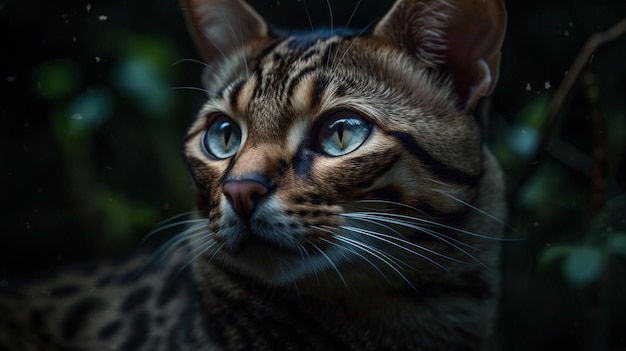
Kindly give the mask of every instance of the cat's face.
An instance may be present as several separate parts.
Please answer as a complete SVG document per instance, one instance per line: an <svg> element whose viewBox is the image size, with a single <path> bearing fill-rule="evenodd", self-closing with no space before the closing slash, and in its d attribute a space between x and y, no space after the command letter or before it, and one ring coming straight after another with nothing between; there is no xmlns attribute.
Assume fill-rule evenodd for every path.
<svg viewBox="0 0 626 351"><path fill-rule="evenodd" d="M259 33L233 50L220 49L220 55L212 60L205 85L211 96L190 129L185 144L185 151L196 186L197 206L208 219L209 237L197 251L203 255L202 262L213 261L239 273L271 283L282 284L309 278L324 273L339 281L373 273L387 280L407 281L418 270L437 271L469 259L467 253L456 244L459 232L453 229L468 230L464 223L475 199L484 173L483 150L479 125L463 106L473 98L458 95L459 83L433 67L433 63L416 57L379 33L392 19L386 18L372 35L342 37L329 33L317 35L276 37ZM252 12L255 31L266 30ZM240 4L239 12L251 10ZM230 7L218 2L216 8Z"/></svg>

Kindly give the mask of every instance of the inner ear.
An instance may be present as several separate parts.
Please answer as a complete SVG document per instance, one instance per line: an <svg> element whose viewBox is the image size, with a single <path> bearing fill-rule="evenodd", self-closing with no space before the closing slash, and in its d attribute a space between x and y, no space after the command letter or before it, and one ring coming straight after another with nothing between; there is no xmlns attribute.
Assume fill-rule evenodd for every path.
<svg viewBox="0 0 626 351"><path fill-rule="evenodd" d="M254 40L265 38L268 32L267 24L255 10L242 0L181 0L190 31L203 58L208 63L225 58L229 54L236 50L242 50L246 44Z"/></svg>
<svg viewBox="0 0 626 351"><path fill-rule="evenodd" d="M503 40L506 24L506 13L502 0L397 0L391 9L375 28L374 35L384 39L411 54L428 66L440 68L452 76L460 103L459 108L465 111L472 110L481 97L488 95L493 91L499 75L500 48Z"/></svg>

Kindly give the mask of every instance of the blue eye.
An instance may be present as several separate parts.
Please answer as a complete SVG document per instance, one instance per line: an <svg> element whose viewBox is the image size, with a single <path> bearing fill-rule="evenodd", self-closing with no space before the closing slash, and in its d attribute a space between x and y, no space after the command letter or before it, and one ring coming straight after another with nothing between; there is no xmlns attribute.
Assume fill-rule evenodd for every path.
<svg viewBox="0 0 626 351"><path fill-rule="evenodd" d="M357 149L363 144L370 134L372 129L372 124L355 112L345 110L332 113L320 126L318 137L319 146L323 152L331 156L341 156L349 153Z"/></svg>
<svg viewBox="0 0 626 351"><path fill-rule="evenodd" d="M204 132L202 138L202 146L205 153L209 156L216 159L224 159L232 157L239 149L241 145L241 131L238 125L230 118L224 115L221 115L213 120L209 126Z"/></svg>

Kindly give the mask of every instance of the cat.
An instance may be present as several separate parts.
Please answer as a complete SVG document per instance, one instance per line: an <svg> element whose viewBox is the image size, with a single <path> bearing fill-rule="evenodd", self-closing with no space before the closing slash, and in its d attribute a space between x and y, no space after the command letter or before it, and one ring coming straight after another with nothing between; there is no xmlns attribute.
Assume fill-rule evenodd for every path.
<svg viewBox="0 0 626 351"><path fill-rule="evenodd" d="M252 7L240 0L183 0L183 9L191 32L207 68L203 78L208 98L186 135L183 147L194 188L196 209L194 218L167 225L185 224L189 226L155 254L164 257L161 268L147 271L144 257L99 266L92 270L67 272L47 282L25 286L13 296L0 297L0 348L13 350L479 350L485 346L493 327L498 295L498 255L506 211L503 180L497 162L483 143L484 124L472 114L481 98L492 93L499 74L500 49L507 20L502 0L398 0L371 31L323 30L292 34L271 28Z"/></svg>

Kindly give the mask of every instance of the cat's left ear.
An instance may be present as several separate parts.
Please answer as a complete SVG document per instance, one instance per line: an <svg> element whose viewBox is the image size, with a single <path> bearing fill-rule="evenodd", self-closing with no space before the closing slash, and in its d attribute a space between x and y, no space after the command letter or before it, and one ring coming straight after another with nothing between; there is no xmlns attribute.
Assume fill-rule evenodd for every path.
<svg viewBox="0 0 626 351"><path fill-rule="evenodd" d="M500 48L504 37L506 22L506 12L502 0L397 0L393 7L379 23L374 30L374 36L378 36L407 51L430 66L438 67L452 75L463 111L471 111L482 97L488 95L493 91L499 74Z"/></svg>
<svg viewBox="0 0 626 351"><path fill-rule="evenodd" d="M268 28L266 23L255 10L242 0L181 0L190 30L201 53L205 62L210 63L223 58L234 51L243 49L244 44L256 39L266 38L268 32Z"/></svg>

